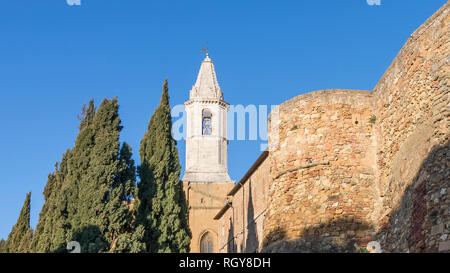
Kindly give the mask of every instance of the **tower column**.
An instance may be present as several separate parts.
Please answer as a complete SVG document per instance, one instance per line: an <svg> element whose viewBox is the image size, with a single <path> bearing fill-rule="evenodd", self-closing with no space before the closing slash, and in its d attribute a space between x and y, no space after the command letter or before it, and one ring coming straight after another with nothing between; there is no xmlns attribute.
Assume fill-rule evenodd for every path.
<svg viewBox="0 0 450 273"><path fill-rule="evenodd" d="M195 84L190 91L189 100L184 103L187 116L186 159L183 185L189 205L189 225L192 233L191 252L218 252L219 247L218 242L219 229L218 221L213 219L216 214L223 206L227 195L234 185L229 176L227 165L227 112L230 105L224 101L222 92L217 81L214 64L207 54L201 65Z"/></svg>

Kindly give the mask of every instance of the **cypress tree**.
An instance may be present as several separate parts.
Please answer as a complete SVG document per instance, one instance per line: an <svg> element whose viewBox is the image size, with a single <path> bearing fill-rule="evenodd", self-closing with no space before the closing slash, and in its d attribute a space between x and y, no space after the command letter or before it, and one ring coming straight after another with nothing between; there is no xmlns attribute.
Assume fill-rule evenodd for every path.
<svg viewBox="0 0 450 273"><path fill-rule="evenodd" d="M78 135L73 149L65 154L61 163L49 177L44 193L45 203L40 214L36 238L33 242L33 249L37 252L66 252L65 245L70 241L78 241L81 247L81 251L94 253L110 251L119 252L126 252L133 247L131 226L132 218L129 207L130 200L135 192L135 169L134 162L131 158L131 148L125 143L120 150L119 134L122 128L118 110L119 106L116 98L110 100L104 99L96 112L92 99L87 109L83 108Z"/></svg>
<svg viewBox="0 0 450 273"><path fill-rule="evenodd" d="M7 253L7 249L6 242L4 239L1 239L0 242L0 253Z"/></svg>
<svg viewBox="0 0 450 273"><path fill-rule="evenodd" d="M85 104L82 109L81 117L78 117L80 120L79 130L81 131L82 130L87 126L92 123L95 113L94 101L91 99L89 103L87 110Z"/></svg>
<svg viewBox="0 0 450 273"><path fill-rule="evenodd" d="M141 164L139 168L140 183L138 185L138 199L136 203L138 228L145 230L143 238L148 252L189 252L189 247L191 234L188 225L187 203L182 188L180 178L180 169L179 158L176 143L171 134L172 125L169 101L167 78L164 83L160 104L152 116L148 125L148 129L141 141L140 150Z"/></svg>
<svg viewBox="0 0 450 273"><path fill-rule="evenodd" d="M51 173L48 177L47 183L44 189L44 204L39 215L39 220L34 233L33 239L31 244L31 248L33 252L45 252L49 251L51 243L51 229L49 232L48 228L53 226L47 222L52 221L51 209L51 205L49 201L55 182L55 173ZM57 163L55 167L55 172L57 168Z"/></svg>
<svg viewBox="0 0 450 273"><path fill-rule="evenodd" d="M82 111L81 121L79 127L79 132L67 163L67 175L64 182L65 186L62 192L66 199L66 203L64 203L58 198L58 204L62 207L66 206L68 224L63 234L59 234L66 237L66 243L70 241L79 241L82 248L82 252L96 252L90 241L91 237L97 238L98 233L95 233L93 229L88 227L90 224L85 219L88 215L83 215L83 207L90 207L90 201L81 198L81 191L90 191L95 188L89 185L89 169L92 165L92 154L95 144L95 137L96 133L94 127L95 114L91 115L85 114L88 112L96 112L92 99L89 104L88 111ZM106 248L106 242L99 239L98 243L100 248Z"/></svg>
<svg viewBox="0 0 450 273"><path fill-rule="evenodd" d="M70 155L70 150L67 150L64 154L60 163L56 163L54 172L48 175L48 180L43 192L44 196L44 204L39 215L39 220L35 230L31 246L33 252L43 253L44 252L65 252L65 245L68 239L68 229L69 227L67 215L67 194L65 189L66 185L64 185L67 174L67 162Z"/></svg>
<svg viewBox="0 0 450 273"><path fill-rule="evenodd" d="M112 243L111 252L118 252L122 253L127 252L141 252L145 249L143 245L138 239L139 231L133 237L133 214L132 209L135 191L136 176L136 172L134 160L132 160L132 154L131 147L126 143L124 143L120 151L120 165L118 173L110 194L110 199L106 208L108 212L110 224L109 227L109 235L110 233Z"/></svg>
<svg viewBox="0 0 450 273"><path fill-rule="evenodd" d="M10 253L26 253L30 252L30 245L32 237L32 230L30 226L30 203L31 191L26 196L25 200L18 219L16 223L13 227L11 233L10 233L6 242L7 251Z"/></svg>
<svg viewBox="0 0 450 273"><path fill-rule="evenodd" d="M73 240L79 241L83 252L105 252L115 248L119 236L126 233L132 219L128 214L129 209L128 200L134 190L134 167L131 158L131 151L126 144L122 150L122 159L119 152L120 148L119 136L122 128L118 110L119 106L116 98L110 100L104 99L94 116L92 122L84 126L83 131L87 132L81 140L84 145L80 147L78 156L73 155L73 160L79 162L83 167L73 172L71 176L71 181L77 192L77 196L71 200L73 216L70 220Z"/></svg>
<svg viewBox="0 0 450 273"><path fill-rule="evenodd" d="M52 237L51 252L66 252L66 244L70 239L70 235L69 230L71 226L70 226L68 210L68 202L69 190L67 178L69 169L68 168L68 162L71 156L71 152L69 149L63 156L61 163L55 177L56 181L56 192L52 195L54 195L53 211L52 216L52 221L47 224L52 226Z"/></svg>
<svg viewBox="0 0 450 273"><path fill-rule="evenodd" d="M32 250L35 252L66 252L66 243L72 240L72 226L68 219L73 221L76 210L76 203L78 193L77 180L82 176L88 165L87 156L92 145L92 130L88 130L88 125L92 125L95 112L94 101L90 100L88 108L83 106L80 119L79 132L75 144L75 153L68 150L63 155L61 163L56 163L54 172L49 174L47 183L43 192L45 201L40 213L38 222L32 243ZM72 159L72 154L76 155L76 160ZM71 171L69 173L69 166ZM77 177L77 179L72 178Z"/></svg>
<svg viewBox="0 0 450 273"><path fill-rule="evenodd" d="M48 177L47 183L44 189L44 204L39 214L39 218L38 223L34 232L33 239L31 244L31 248L32 252L47 252L50 247L51 239L50 240L51 235L49 231L44 229L49 226L46 225L48 221L51 221L50 212L50 204L49 200L55 181L55 177L54 173L50 173ZM57 163L54 168L57 169Z"/></svg>

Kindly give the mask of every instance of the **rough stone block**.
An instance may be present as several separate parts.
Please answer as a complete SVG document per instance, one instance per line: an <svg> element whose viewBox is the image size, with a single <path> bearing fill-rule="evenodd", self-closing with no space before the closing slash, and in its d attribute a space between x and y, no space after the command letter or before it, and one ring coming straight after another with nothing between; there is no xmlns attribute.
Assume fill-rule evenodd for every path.
<svg viewBox="0 0 450 273"><path fill-rule="evenodd" d="M442 234L444 230L444 225L442 222L441 224L433 226L431 229L431 234L432 236L440 234Z"/></svg>
<svg viewBox="0 0 450 273"><path fill-rule="evenodd" d="M438 250L439 252L448 251L450 250L450 239L449 241L441 242L439 244L439 250Z"/></svg>

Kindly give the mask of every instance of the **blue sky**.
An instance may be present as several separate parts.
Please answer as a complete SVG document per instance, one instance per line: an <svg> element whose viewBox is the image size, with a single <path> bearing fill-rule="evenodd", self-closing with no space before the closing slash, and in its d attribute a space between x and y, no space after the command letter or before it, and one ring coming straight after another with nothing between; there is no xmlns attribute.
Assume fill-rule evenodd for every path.
<svg viewBox="0 0 450 273"><path fill-rule="evenodd" d="M34 1L30 0L0 0L0 141L3 145L0 160L0 238L6 238L15 223L27 192L32 191L32 212L31 225L35 227L43 202L42 192L49 174L65 150L72 147L78 131L77 117L83 104L93 97L98 105L104 97L118 96L123 127L121 139L132 145L137 162L140 141L146 129L148 121L159 101L163 79L168 78L172 105L182 104L188 97L188 92L194 83L204 54L198 52L208 43L211 58L215 62L218 79L227 103L265 105L278 104L297 95L316 90L334 88L372 90L410 35L447 0L381 0L381 6L369 6L365 0L270 1L266 0L167 0L161 1L139 0L82 0L80 6L69 6L65 0ZM233 180L239 180L259 155L260 141L229 141L229 171ZM178 145L182 165L184 165L184 146L181 140Z"/></svg>

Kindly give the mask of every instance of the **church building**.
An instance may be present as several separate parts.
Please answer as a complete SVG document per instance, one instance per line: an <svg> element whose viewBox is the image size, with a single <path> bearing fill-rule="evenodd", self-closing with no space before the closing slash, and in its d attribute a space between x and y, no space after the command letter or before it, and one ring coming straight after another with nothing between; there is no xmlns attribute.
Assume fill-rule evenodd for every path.
<svg viewBox="0 0 450 273"><path fill-rule="evenodd" d="M277 105L277 111L270 114L267 122L276 126L268 126L268 150L261 153L242 178L235 184L228 175L227 162L227 112L229 105L225 102L215 74L214 64L207 54L201 65L197 80L185 105L187 116L186 163L183 185L189 205L189 223L192 234L191 252L247 253L262 252L360 252L364 250L374 252L450 252L450 193L449 130L450 126L449 99L449 38L450 2L447 3L414 32L373 90L328 89L304 93Z"/></svg>
<svg viewBox="0 0 450 273"><path fill-rule="evenodd" d="M233 188L234 183L229 177L227 165L227 112L229 105L224 99L223 94L219 86L214 68L214 64L207 54L202 63L197 79L190 92L189 100L184 103L187 116L187 121L185 173L182 180L184 189L189 206L189 225L192 233L191 252L198 252L209 253L218 252L218 221L212 220L218 211L223 207L227 193Z"/></svg>

